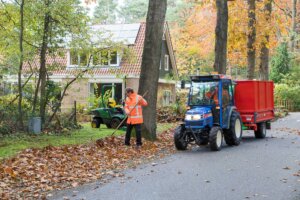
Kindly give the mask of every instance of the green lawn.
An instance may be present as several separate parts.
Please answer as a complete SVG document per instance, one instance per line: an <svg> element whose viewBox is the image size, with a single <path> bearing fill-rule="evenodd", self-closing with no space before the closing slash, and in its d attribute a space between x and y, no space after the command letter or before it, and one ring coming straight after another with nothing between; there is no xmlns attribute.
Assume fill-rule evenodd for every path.
<svg viewBox="0 0 300 200"><path fill-rule="evenodd" d="M55 146L69 145L76 144L82 144L87 143L91 141L111 135L114 130L112 129L103 128L103 126L99 129L95 129L91 128L90 123L85 123L87 124L82 124L83 128L72 132L72 133L65 135L39 135L35 136L24 134L19 134L11 136L8 136L0 138L0 159L10 157L16 155L20 151L29 148L42 148L50 145ZM161 131L167 130L175 125L171 123L165 123L163 124L158 124L158 132L163 132ZM121 135L125 133L125 131L120 130L115 133L115 135Z"/></svg>

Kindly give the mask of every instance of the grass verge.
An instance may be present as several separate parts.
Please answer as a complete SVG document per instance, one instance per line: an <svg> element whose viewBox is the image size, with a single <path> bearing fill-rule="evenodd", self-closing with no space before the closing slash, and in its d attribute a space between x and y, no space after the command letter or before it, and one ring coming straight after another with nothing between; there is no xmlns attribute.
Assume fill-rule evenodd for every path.
<svg viewBox="0 0 300 200"><path fill-rule="evenodd" d="M102 138L106 137L111 135L114 130L101 127L100 129L92 129L89 123L84 123L86 124L82 124L83 128L78 130L73 131L67 134L53 135L46 135L44 134L38 135L18 134L7 136L0 138L0 159L12 157L21 151L30 148L42 148L48 146L58 146L69 145L84 144ZM175 124L169 123L158 124L157 132L162 132L171 128ZM126 132L122 130L118 130L114 135L122 135Z"/></svg>

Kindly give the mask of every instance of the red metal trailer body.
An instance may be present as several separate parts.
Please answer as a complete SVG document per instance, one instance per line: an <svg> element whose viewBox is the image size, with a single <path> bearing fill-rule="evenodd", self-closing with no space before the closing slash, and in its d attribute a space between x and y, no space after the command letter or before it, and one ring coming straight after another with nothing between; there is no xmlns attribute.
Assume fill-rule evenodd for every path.
<svg viewBox="0 0 300 200"><path fill-rule="evenodd" d="M235 104L245 126L256 131L258 124L264 122L268 122L274 118L274 85L272 81L266 81L246 80L241 81L236 81L235 91L234 96ZM268 130L271 127L267 125Z"/></svg>

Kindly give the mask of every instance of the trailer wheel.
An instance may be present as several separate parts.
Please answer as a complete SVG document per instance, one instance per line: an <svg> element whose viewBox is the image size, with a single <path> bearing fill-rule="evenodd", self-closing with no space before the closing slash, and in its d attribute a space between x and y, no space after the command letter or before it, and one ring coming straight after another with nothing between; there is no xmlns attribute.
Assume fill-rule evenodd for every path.
<svg viewBox="0 0 300 200"><path fill-rule="evenodd" d="M102 119L97 118L93 118L92 122L91 123L91 127L94 128L100 128L101 120Z"/></svg>
<svg viewBox="0 0 300 200"><path fill-rule="evenodd" d="M184 128L182 126L178 126L175 130L174 135L174 140L175 146L177 150L186 150L187 148L188 142L186 140L186 134L184 132Z"/></svg>
<svg viewBox="0 0 300 200"><path fill-rule="evenodd" d="M231 146L235 145L239 145L242 137L242 124L240 115L235 111L233 111L231 115L230 122L230 127L229 129L224 131L224 138L227 145Z"/></svg>
<svg viewBox="0 0 300 200"><path fill-rule="evenodd" d="M255 131L255 137L261 139L266 137L266 123L264 122L260 123L258 123L257 126L257 131Z"/></svg>
<svg viewBox="0 0 300 200"><path fill-rule="evenodd" d="M212 127L210 131L209 136L210 149L213 151L217 151L221 150L222 145L223 141L223 136L222 129L220 127L216 126Z"/></svg>

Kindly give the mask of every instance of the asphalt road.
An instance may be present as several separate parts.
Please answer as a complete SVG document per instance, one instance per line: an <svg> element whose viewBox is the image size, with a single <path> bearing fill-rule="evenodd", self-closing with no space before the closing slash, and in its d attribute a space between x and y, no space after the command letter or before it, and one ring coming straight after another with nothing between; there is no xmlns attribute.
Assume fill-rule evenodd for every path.
<svg viewBox="0 0 300 200"><path fill-rule="evenodd" d="M225 144L220 152L211 152L208 147L195 147L191 150L183 152L179 152L173 155L146 165L139 166L138 168L125 171L125 177L120 178L116 178L105 184L98 182L90 184L69 190L61 191L53 195L52 199L62 199L66 198L73 199L102 200L163 200L167 199L174 200L179 200L183 199L192 200L240 200L244 199L283 200L300 200L300 176L293 176L300 168L300 136L285 130L278 130L284 128L291 128L300 130L300 113L292 113L287 117L272 124L272 130L267 132L267 138L259 140L254 138L254 132L244 132L242 143L236 147L228 147Z"/></svg>

